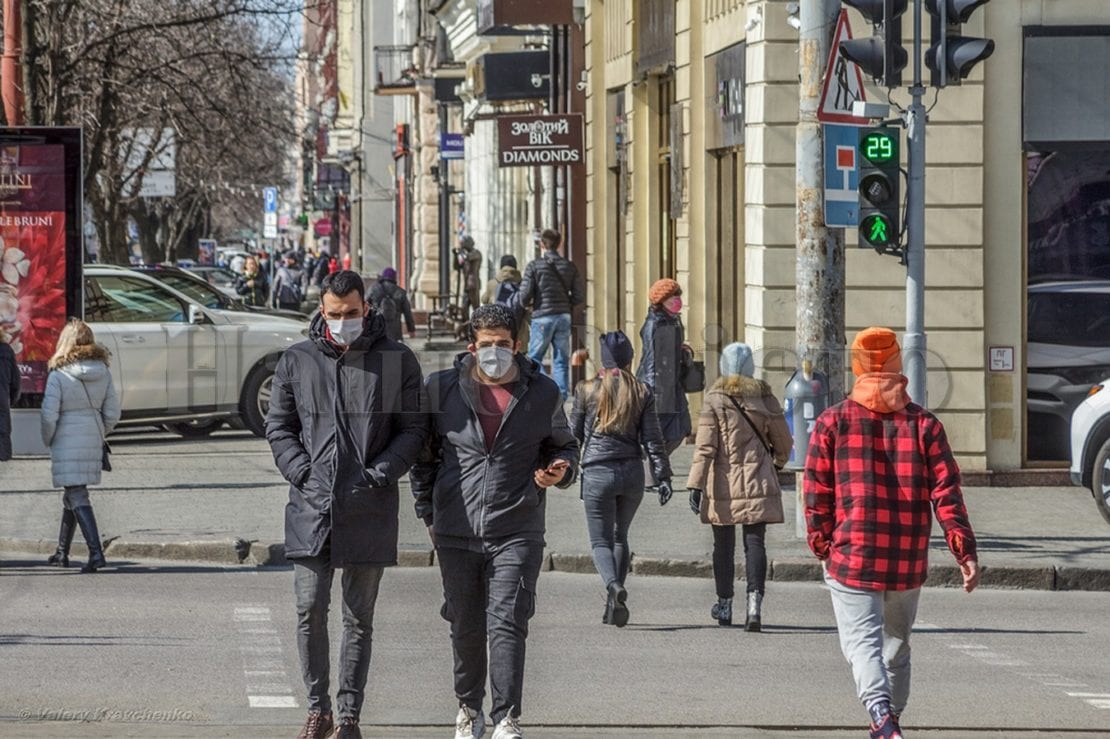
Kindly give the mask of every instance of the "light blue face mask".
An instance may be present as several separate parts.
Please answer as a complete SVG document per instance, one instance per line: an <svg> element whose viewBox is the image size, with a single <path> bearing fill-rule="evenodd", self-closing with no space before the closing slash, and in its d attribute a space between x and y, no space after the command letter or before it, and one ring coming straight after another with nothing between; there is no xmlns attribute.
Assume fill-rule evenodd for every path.
<svg viewBox="0 0 1110 739"><path fill-rule="evenodd" d="M344 346L349 345L361 335L363 328L363 317L349 319L329 320L326 321L329 331L335 343Z"/></svg>
<svg viewBox="0 0 1110 739"><path fill-rule="evenodd" d="M501 379L509 372L513 365L515 355L511 349L505 347L492 346L479 348L477 352L477 358L480 369L488 377L495 380Z"/></svg>

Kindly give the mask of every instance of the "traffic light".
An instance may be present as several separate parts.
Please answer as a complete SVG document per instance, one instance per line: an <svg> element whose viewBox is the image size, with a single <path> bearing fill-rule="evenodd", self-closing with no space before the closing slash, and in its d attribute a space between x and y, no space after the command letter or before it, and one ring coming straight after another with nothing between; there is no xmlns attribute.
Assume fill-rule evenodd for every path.
<svg viewBox="0 0 1110 739"><path fill-rule="evenodd" d="M931 85L940 88L949 85L959 85L977 63L991 56L995 48L994 40L963 36L961 27L979 7L986 4L990 0L925 0L925 9L931 16L931 45L925 54L925 64L931 71Z"/></svg>
<svg viewBox="0 0 1110 739"><path fill-rule="evenodd" d="M871 37L845 41L840 44L839 54L857 65L866 73L886 88L900 87L902 83L902 70L908 62L908 52L902 45L902 32L901 17L907 10L908 0L842 0L842 4L856 9L872 24L874 32Z"/></svg>
<svg viewBox="0 0 1110 739"><path fill-rule="evenodd" d="M897 245L899 240L901 200L900 173L900 129L893 127L862 128L859 133L858 150L860 161L859 184L859 246L868 246L881 250Z"/></svg>

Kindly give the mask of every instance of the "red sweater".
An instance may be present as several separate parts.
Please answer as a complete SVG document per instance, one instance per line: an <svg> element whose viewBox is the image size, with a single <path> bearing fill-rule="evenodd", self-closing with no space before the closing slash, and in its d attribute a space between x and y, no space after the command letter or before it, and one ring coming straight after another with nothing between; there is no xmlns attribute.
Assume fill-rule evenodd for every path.
<svg viewBox="0 0 1110 739"><path fill-rule="evenodd" d="M927 576L927 556L933 509L944 531L948 546L960 564L976 558L976 544L962 497L959 472L940 420L913 402L896 411L881 413L849 399L823 412L816 421L805 466L804 495L809 547L819 559L828 561L828 574L846 586L869 590L905 590L922 586Z"/></svg>

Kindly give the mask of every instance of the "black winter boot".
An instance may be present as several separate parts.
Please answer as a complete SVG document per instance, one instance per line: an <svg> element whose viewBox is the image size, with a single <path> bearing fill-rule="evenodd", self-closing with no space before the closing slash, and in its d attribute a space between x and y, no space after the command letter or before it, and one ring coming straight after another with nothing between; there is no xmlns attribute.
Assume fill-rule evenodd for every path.
<svg viewBox="0 0 1110 739"><path fill-rule="evenodd" d="M63 567L68 567L69 562L68 557L76 526L76 521L73 511L69 509L63 509L58 538L58 546L56 552L48 558L48 564L52 566Z"/></svg>
<svg viewBox="0 0 1110 739"><path fill-rule="evenodd" d="M82 567L81 572L86 573L94 572L98 569L106 566L106 561L104 556L95 518L91 506L82 506L74 509L74 514L80 527L89 551L89 561Z"/></svg>

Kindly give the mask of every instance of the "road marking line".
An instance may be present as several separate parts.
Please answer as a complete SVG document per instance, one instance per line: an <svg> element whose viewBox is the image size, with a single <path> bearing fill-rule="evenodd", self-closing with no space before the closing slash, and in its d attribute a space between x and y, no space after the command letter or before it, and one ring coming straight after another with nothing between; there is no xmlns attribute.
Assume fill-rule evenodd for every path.
<svg viewBox="0 0 1110 739"><path fill-rule="evenodd" d="M299 706L285 668L281 638L276 629L268 623L273 619L269 606L253 605L235 606L232 616L240 636L239 650L243 661L243 672L249 708L295 708Z"/></svg>
<svg viewBox="0 0 1110 739"><path fill-rule="evenodd" d="M298 708L296 699L292 696L258 695L248 695L249 707L254 708Z"/></svg>
<svg viewBox="0 0 1110 739"><path fill-rule="evenodd" d="M1110 709L1110 699L1089 699L1085 701L1090 705L1096 708L1101 709Z"/></svg>
<svg viewBox="0 0 1110 739"><path fill-rule="evenodd" d="M1065 693L1070 697L1087 698L1110 699L1110 693L1093 693L1071 692Z"/></svg>

